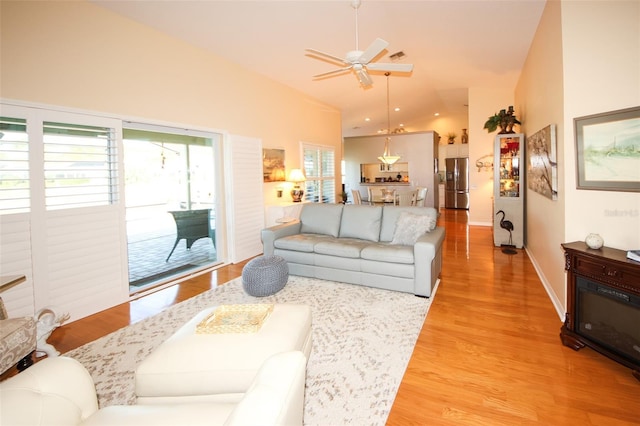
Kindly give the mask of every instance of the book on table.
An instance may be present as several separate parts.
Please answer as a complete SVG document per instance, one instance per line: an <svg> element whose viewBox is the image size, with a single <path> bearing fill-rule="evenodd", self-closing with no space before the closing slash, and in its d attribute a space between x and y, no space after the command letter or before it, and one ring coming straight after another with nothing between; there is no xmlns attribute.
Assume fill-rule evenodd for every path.
<svg viewBox="0 0 640 426"><path fill-rule="evenodd" d="M628 250L627 253L627 258L635 261L640 262L640 249L636 250Z"/></svg>

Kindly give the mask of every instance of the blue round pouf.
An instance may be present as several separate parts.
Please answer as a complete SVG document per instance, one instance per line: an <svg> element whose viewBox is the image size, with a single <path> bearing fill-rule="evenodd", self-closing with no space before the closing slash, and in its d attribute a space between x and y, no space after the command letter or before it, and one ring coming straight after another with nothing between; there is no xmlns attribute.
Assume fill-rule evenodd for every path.
<svg viewBox="0 0 640 426"><path fill-rule="evenodd" d="M288 265L285 259L280 256L274 255L272 256L260 256L253 259L245 265L242 271L242 282L244 291L251 296L260 297L268 296L276 293L282 289L286 285L289 275Z"/></svg>

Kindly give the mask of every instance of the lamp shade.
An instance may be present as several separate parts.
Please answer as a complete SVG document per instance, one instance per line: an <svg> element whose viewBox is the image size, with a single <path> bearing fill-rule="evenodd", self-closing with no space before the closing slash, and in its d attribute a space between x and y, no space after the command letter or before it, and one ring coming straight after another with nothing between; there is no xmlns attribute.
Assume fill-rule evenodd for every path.
<svg viewBox="0 0 640 426"><path fill-rule="evenodd" d="M288 181L291 182L296 182L296 183L300 182L304 182L306 179L301 169L292 169L289 174L289 177Z"/></svg>
<svg viewBox="0 0 640 426"><path fill-rule="evenodd" d="M390 165L394 164L396 162L401 158L398 156L391 155L389 151L389 147L390 137L387 137L385 140L384 151L383 155L378 157L378 160L385 164Z"/></svg>

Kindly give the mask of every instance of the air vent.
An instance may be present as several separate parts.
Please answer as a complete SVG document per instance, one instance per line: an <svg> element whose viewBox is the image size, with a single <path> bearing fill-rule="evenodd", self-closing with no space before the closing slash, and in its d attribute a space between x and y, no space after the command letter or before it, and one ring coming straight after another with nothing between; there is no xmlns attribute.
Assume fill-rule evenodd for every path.
<svg viewBox="0 0 640 426"><path fill-rule="evenodd" d="M402 59L402 58L407 55L402 51L399 51L395 53L390 55L389 57L392 61L396 61Z"/></svg>

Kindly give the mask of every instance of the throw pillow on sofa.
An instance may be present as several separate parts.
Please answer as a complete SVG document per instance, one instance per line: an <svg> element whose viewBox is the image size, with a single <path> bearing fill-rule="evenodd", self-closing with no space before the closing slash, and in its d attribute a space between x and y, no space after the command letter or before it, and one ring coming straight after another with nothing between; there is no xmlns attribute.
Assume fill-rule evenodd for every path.
<svg viewBox="0 0 640 426"><path fill-rule="evenodd" d="M402 212L397 220L393 238L390 244L405 245L413 245L420 236L434 229L436 225L436 221L431 217L427 215L419 215L408 212Z"/></svg>

